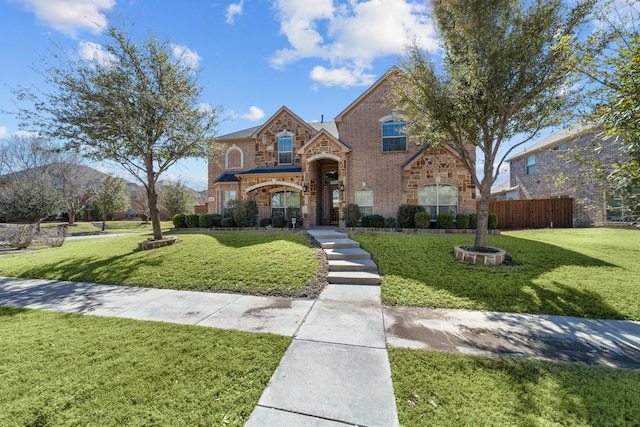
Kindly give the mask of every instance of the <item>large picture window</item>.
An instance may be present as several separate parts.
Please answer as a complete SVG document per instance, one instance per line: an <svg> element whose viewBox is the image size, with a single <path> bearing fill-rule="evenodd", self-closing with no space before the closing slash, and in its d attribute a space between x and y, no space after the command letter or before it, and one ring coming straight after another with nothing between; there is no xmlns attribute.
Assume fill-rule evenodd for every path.
<svg viewBox="0 0 640 427"><path fill-rule="evenodd" d="M281 216L287 218L293 212L298 212L300 208L300 193L291 191L281 191L272 193L271 202L272 216Z"/></svg>
<svg viewBox="0 0 640 427"><path fill-rule="evenodd" d="M290 135L283 135L278 138L278 164L293 164L293 137Z"/></svg>
<svg viewBox="0 0 640 427"><path fill-rule="evenodd" d="M382 123L382 151L385 152L406 151L406 135L404 131L407 122L400 120L389 120Z"/></svg>
<svg viewBox="0 0 640 427"><path fill-rule="evenodd" d="M356 204L357 204L359 208L361 217L373 214L373 190L369 189L357 189L355 195Z"/></svg>
<svg viewBox="0 0 640 427"><path fill-rule="evenodd" d="M418 200L420 205L425 207L426 211L430 213L432 219L435 220L439 214L446 213L456 215L458 208L458 187L453 185L437 184L423 186L418 189Z"/></svg>
<svg viewBox="0 0 640 427"><path fill-rule="evenodd" d="M227 217L228 216L232 216L232 214L230 208L232 204L232 202L236 200L236 191L232 190L230 191L224 191L222 192L223 216Z"/></svg>

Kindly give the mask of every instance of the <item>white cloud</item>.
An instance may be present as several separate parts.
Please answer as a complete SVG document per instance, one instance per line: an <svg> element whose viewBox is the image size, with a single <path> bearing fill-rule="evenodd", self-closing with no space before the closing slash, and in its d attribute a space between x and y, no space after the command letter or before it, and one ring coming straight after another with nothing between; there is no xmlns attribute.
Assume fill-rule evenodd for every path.
<svg viewBox="0 0 640 427"><path fill-rule="evenodd" d="M426 49L434 52L439 48L430 11L424 2L415 0L354 0L334 2L330 0L319 0L310 7L307 0L275 0L275 6L281 26L281 33L286 36L290 46L279 50L270 59L271 66L280 69L301 59L315 58L328 62L328 66L318 64L309 75L320 84L346 86L371 84L372 76L365 72L371 69L374 59L386 56L402 54L409 43L415 40Z"/></svg>
<svg viewBox="0 0 640 427"><path fill-rule="evenodd" d="M226 15L226 23L231 24L233 24L235 20L235 16L237 15L241 15L243 11L244 0L242 0L238 3L234 3L230 4L227 8Z"/></svg>
<svg viewBox="0 0 640 427"><path fill-rule="evenodd" d="M0 126L0 140L7 139L8 139L10 135L8 131L8 128L3 126Z"/></svg>
<svg viewBox="0 0 640 427"><path fill-rule="evenodd" d="M175 58L180 61L184 65L193 69L197 68L199 63L202 58L194 51L183 45L172 45L172 52Z"/></svg>
<svg viewBox="0 0 640 427"><path fill-rule="evenodd" d="M258 121L262 119L265 115L264 111L261 109L255 106L251 106L248 113L240 115L241 119L246 119L252 121Z"/></svg>
<svg viewBox="0 0 640 427"><path fill-rule="evenodd" d="M102 45L97 43L89 42L79 42L78 53L81 59L89 61L94 61L103 65L105 65L111 62L115 59L111 54L103 50Z"/></svg>
<svg viewBox="0 0 640 427"><path fill-rule="evenodd" d="M107 23L106 13L112 10L116 3L115 0L8 0L21 5L27 10L34 13L38 21L47 26L70 36L75 37L80 30L88 30L95 33L99 32L101 28L105 27Z"/></svg>

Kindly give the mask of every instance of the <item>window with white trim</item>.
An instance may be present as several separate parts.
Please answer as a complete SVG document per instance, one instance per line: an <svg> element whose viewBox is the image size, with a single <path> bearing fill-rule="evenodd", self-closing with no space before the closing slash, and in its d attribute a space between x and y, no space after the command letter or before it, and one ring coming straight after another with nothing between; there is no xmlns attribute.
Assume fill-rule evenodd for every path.
<svg viewBox="0 0 640 427"><path fill-rule="evenodd" d="M300 208L300 193L292 191L281 191L272 193L271 200L271 204L272 216L281 216L287 218L288 212L294 210L294 208L297 212Z"/></svg>
<svg viewBox="0 0 640 427"><path fill-rule="evenodd" d="M533 174L536 172L536 158L535 154L531 155L526 158L526 172L528 175Z"/></svg>
<svg viewBox="0 0 640 427"><path fill-rule="evenodd" d="M418 190L418 203L425 208L426 211L430 213L432 220L435 220L439 214L448 213L456 216L458 209L458 187L454 185L439 184L421 186Z"/></svg>
<svg viewBox="0 0 640 427"><path fill-rule="evenodd" d="M406 126L406 122L402 120L397 120L393 119L382 122L382 151L387 152L406 151L406 135L404 130Z"/></svg>
<svg viewBox="0 0 640 427"><path fill-rule="evenodd" d="M236 192L235 190L231 190L229 191L223 191L222 194L222 200L223 216L232 216L230 209L229 209L232 203L232 202L236 200Z"/></svg>
<svg viewBox="0 0 640 427"><path fill-rule="evenodd" d="M243 153L241 149L234 144L234 145L230 147L226 150L225 157L225 169L239 169L243 167Z"/></svg>
<svg viewBox="0 0 640 427"><path fill-rule="evenodd" d="M278 162L280 165L289 164L293 164L293 136L289 134L284 134L286 135L281 135L278 139Z"/></svg>
<svg viewBox="0 0 640 427"><path fill-rule="evenodd" d="M373 190L361 188L355 191L355 201L359 208L361 217L373 214Z"/></svg>

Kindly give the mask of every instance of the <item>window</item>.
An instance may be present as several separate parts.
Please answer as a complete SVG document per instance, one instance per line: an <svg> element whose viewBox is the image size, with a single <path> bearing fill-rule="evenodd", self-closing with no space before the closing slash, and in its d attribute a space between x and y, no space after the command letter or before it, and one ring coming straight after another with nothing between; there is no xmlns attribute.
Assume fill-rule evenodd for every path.
<svg viewBox="0 0 640 427"><path fill-rule="evenodd" d="M359 207L361 217L373 214L373 190L369 189L356 189L355 199L356 203Z"/></svg>
<svg viewBox="0 0 640 427"><path fill-rule="evenodd" d="M232 215L229 209L232 202L236 200L236 192L237 191L234 190L230 191L223 191L222 194L223 212L223 216L232 216Z"/></svg>
<svg viewBox="0 0 640 427"><path fill-rule="evenodd" d="M432 219L435 220L439 214L446 213L456 215L458 206L458 190L457 186L451 185L436 184L423 186L418 189L418 199L419 205L425 207L426 211L430 213Z"/></svg>
<svg viewBox="0 0 640 427"><path fill-rule="evenodd" d="M293 140L292 135L283 135L278 138L278 164L293 164Z"/></svg>
<svg viewBox="0 0 640 427"><path fill-rule="evenodd" d="M243 167L243 153L241 149L234 144L233 146L228 148L225 154L225 169L238 169Z"/></svg>
<svg viewBox="0 0 640 427"><path fill-rule="evenodd" d="M526 158L526 172L529 176L529 174L534 174L536 171L536 157L535 155L531 155Z"/></svg>
<svg viewBox="0 0 640 427"><path fill-rule="evenodd" d="M406 151L406 136L404 129L406 125L406 121L396 120L389 120L382 123L382 138L383 146L382 151L385 152Z"/></svg>
<svg viewBox="0 0 640 427"><path fill-rule="evenodd" d="M272 216L282 216L286 218L293 215L294 216L298 214L300 207L300 193L291 191L280 191L272 194L271 200Z"/></svg>
<svg viewBox="0 0 640 427"><path fill-rule="evenodd" d="M606 191L606 222L628 222L633 221L634 217L638 214L636 211L634 216L633 200L627 199L616 194L610 191ZM636 188L635 194L639 193ZM630 199L634 199L633 195Z"/></svg>

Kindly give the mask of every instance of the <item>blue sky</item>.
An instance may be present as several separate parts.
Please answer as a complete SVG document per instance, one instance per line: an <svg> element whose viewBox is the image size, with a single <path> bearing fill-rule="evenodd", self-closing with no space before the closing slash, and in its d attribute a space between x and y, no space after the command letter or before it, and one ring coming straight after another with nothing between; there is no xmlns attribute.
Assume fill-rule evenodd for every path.
<svg viewBox="0 0 640 427"><path fill-rule="evenodd" d="M49 55L49 48L55 44L91 55L99 46L98 26L110 21L132 27L133 38L142 38L150 31L160 38L167 39L201 68L201 83L205 89L201 102L223 107L220 135L261 124L284 104L305 120L331 120L398 61L407 44L414 39L435 52L437 46L427 2L410 0L231 0L0 0L0 110L13 110L11 88L39 85L42 79L31 68L41 64L40 58ZM207 184L206 160L188 160L179 162L164 179L179 180L197 189L205 189ZM7 138L19 130L14 117L0 113L0 138ZM120 174L114 165L101 165L104 171Z"/></svg>

